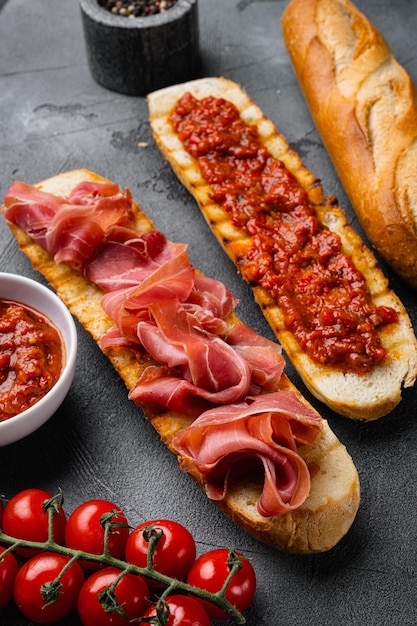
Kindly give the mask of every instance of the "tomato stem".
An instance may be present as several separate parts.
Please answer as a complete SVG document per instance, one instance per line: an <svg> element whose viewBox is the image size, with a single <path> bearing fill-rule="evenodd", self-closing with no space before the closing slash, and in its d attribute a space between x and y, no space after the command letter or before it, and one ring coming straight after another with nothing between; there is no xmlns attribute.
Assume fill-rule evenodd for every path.
<svg viewBox="0 0 417 626"><path fill-rule="evenodd" d="M58 513L61 508L62 508L64 499L62 490L58 488L58 494L57 494L50 498L45 500L42 505L43 509L47 512L48 516L48 539L52 541L54 539L53 530L53 516Z"/></svg>
<svg viewBox="0 0 417 626"><path fill-rule="evenodd" d="M147 562L147 569L152 570L154 566L154 555L157 544L163 536L163 531L159 528L154 525L150 525L143 530L143 534L144 540L148 543Z"/></svg>
<svg viewBox="0 0 417 626"><path fill-rule="evenodd" d="M229 569L229 574L225 581L223 586L219 593L220 594L225 594L226 591L232 580L234 576L242 567L242 563L241 558L237 555L235 551L231 549L229 552L227 564Z"/></svg>

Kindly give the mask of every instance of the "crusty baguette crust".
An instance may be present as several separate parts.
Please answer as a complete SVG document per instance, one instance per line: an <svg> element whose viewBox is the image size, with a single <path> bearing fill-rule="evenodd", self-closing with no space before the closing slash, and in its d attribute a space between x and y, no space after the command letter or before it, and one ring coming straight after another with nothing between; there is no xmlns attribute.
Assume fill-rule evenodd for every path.
<svg viewBox="0 0 417 626"><path fill-rule="evenodd" d="M159 90L148 95L150 119L155 141L179 178L197 201L210 227L223 248L239 269L238 259L251 242L246 232L233 226L226 211L209 199L210 187L202 177L195 159L187 153L168 120L169 115L178 99L188 91L199 99L209 95L224 98L234 103L245 121L257 125L263 143L276 158L281 159L308 192L322 222L341 237L344 251L351 254L357 268L364 274L375 304L391 306L398 312L399 322L394 329L390 326L380 332L381 340L389 355L370 374L358 375L315 364L299 346L293 335L285 328L282 314L278 305L265 290L257 286L253 287L254 296L281 344L306 385L313 394L336 412L354 419L373 420L389 413L400 402L402 387L413 385L417 375L417 343L408 314L397 296L389 289L387 280L378 266L374 256L347 222L345 214L331 197L324 202L322 189L318 180L303 164L300 158L289 146L284 138L238 85L224 78L205 78Z"/></svg>
<svg viewBox="0 0 417 626"><path fill-rule="evenodd" d="M362 13L348 0L291 0L282 17L283 36L298 79L316 125L356 213L368 237L376 249L402 278L417 289L417 183L415 173L417 169L417 92L409 75L397 61L383 37Z"/></svg>
<svg viewBox="0 0 417 626"><path fill-rule="evenodd" d="M333 434L326 421L323 421L323 432L312 447L302 449L305 460L314 462L321 468L313 478L310 497L295 511L270 518L262 518L255 507L262 490L259 484L236 483L224 502L216 504L234 521L255 538L279 550L301 554L317 553L331 549L347 533L355 518L360 503L360 491L358 474L354 464L346 449ZM100 303L103 293L65 264L56 265L51 256L36 244L21 230L13 225L9 224L22 252L26 254L37 271L41 272L83 327L97 342L114 323L104 313ZM178 431L191 423L192 418L168 411L158 415L142 406L145 415L151 422L168 448L178 456L172 445L173 438ZM145 366L140 364L129 349L121 347L104 351L129 389L133 386ZM58 175L37 185L40 189L65 196L82 180L105 181L101 176L86 170L77 170ZM155 227L139 207L135 205L136 228L147 232ZM184 458L178 457L182 469L188 473L204 492L204 486L201 475ZM279 388L295 389L284 375Z"/></svg>

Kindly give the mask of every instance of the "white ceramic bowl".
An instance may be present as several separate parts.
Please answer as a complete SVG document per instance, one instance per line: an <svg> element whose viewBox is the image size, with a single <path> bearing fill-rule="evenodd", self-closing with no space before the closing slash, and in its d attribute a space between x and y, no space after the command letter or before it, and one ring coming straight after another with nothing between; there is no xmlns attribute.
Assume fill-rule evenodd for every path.
<svg viewBox="0 0 417 626"><path fill-rule="evenodd" d="M57 410L68 393L74 376L77 352L77 333L74 321L68 309L53 291L34 280L10 273L0 273L0 299L8 299L20 302L36 309L48 317L61 332L65 343L66 357L65 364L59 379L47 394L35 404L20 414L0 422L0 446L4 446L15 442L32 433L45 423Z"/></svg>

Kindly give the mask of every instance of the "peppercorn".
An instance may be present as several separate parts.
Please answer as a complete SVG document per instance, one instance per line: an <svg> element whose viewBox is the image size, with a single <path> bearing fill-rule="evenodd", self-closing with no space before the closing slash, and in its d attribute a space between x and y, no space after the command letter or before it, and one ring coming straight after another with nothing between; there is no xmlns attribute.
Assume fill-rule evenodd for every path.
<svg viewBox="0 0 417 626"><path fill-rule="evenodd" d="M132 17L145 17L149 15L153 15L164 12L174 6L178 0L98 0L100 6L111 13L123 16Z"/></svg>

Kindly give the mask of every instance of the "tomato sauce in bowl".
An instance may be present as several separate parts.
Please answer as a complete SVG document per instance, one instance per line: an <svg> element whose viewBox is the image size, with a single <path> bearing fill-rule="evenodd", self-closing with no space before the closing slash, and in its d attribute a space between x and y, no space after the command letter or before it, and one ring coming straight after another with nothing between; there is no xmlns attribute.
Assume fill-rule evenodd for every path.
<svg viewBox="0 0 417 626"><path fill-rule="evenodd" d="M60 332L50 319L36 309L17 301L12 300L0 299L0 421L6 420L24 411L35 404L48 393L58 380L65 364L65 349L63 339Z"/></svg>
<svg viewBox="0 0 417 626"><path fill-rule="evenodd" d="M78 341L76 325L71 312L57 294L37 281L20 275L0 272L0 342L0 357L1 361L0 374L0 447L12 444L31 434L42 426L57 412L70 390L76 369ZM15 408L11 384L17 375L10 371L13 359L8 357L14 352L19 355L19 373L21 388L18 396L23 405L18 407L19 412L12 414L9 407ZM7 327L13 338L13 326L21 332L21 337L12 339L11 345L6 351ZM19 306L23 306L27 317L22 324L17 313ZM44 385L46 380L49 387L40 394L36 388ZM5 318L4 313L9 303L14 305ZM30 390L35 391L34 398L30 399ZM46 335L42 333L46 330L42 325L47 322ZM6 405L1 405L5 397L7 401ZM28 343L24 344L25 338L29 338ZM55 332L59 335L57 344ZM45 344L50 346L45 352Z"/></svg>

